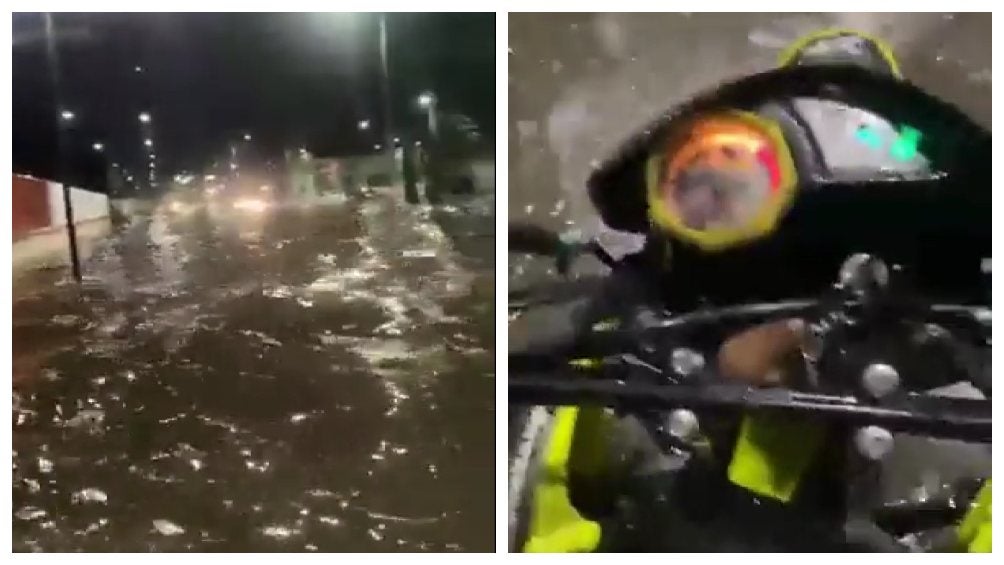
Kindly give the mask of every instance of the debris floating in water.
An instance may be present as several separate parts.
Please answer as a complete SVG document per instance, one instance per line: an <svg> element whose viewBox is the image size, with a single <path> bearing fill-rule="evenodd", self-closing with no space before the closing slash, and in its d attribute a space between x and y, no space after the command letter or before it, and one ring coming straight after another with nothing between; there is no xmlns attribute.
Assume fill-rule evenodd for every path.
<svg viewBox="0 0 1004 565"><path fill-rule="evenodd" d="M100 427L104 420L105 415L103 410L95 409L85 409L79 411L76 415L65 422L66 427L91 431L97 431Z"/></svg>
<svg viewBox="0 0 1004 565"><path fill-rule="evenodd" d="M329 516L319 516L318 519L321 523L331 526L337 526L341 524L341 522L338 518Z"/></svg>
<svg viewBox="0 0 1004 565"><path fill-rule="evenodd" d="M86 488L76 492L71 495L71 502L75 504L82 504L95 502L98 503L106 503L108 498L105 492L96 488Z"/></svg>
<svg viewBox="0 0 1004 565"><path fill-rule="evenodd" d="M80 319L78 316L70 314L64 314L60 315L52 316L51 321L55 324L61 326L71 326L77 323Z"/></svg>
<svg viewBox="0 0 1004 565"><path fill-rule="evenodd" d="M46 511L33 506L27 506L20 509L14 514L17 519L29 521L37 519L46 516Z"/></svg>
<svg viewBox="0 0 1004 565"><path fill-rule="evenodd" d="M299 533L299 530L282 526L268 526L262 529L262 533L267 536L279 539L286 539Z"/></svg>
<svg viewBox="0 0 1004 565"><path fill-rule="evenodd" d="M40 473L50 473L53 469L53 465L52 461L47 459L43 457L38 457L37 461L38 469Z"/></svg>
<svg viewBox="0 0 1004 565"><path fill-rule="evenodd" d="M405 250L401 252L401 255L406 258L430 258L436 256L436 251L432 249L420 249L418 250Z"/></svg>
<svg viewBox="0 0 1004 565"><path fill-rule="evenodd" d="M154 519L152 523L154 530L160 534L166 536L173 536L182 534L186 531L176 524L166 519Z"/></svg>

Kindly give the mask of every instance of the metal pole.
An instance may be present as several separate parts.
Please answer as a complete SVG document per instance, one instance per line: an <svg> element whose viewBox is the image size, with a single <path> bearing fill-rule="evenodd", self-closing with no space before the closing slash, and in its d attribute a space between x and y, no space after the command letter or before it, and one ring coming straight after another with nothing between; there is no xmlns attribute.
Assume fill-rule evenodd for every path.
<svg viewBox="0 0 1004 565"><path fill-rule="evenodd" d="M393 167L395 151L393 140L393 126L391 96L391 88L389 71L387 21L386 14L380 13L379 18L380 51L382 75L381 90L384 115L384 145L392 165L393 177L397 177L396 172Z"/></svg>
<svg viewBox="0 0 1004 565"><path fill-rule="evenodd" d="M438 135L438 122L437 103L437 99L433 97L427 109L428 128L430 133L431 140L435 140Z"/></svg>
<svg viewBox="0 0 1004 565"><path fill-rule="evenodd" d="M54 101L56 102L55 113L57 124L57 178L61 179L65 215L71 265L73 277L79 284L82 280L82 276L79 258L70 186L65 178L66 130L63 126L60 113L61 105L59 84L58 53L56 45L53 20L50 13L44 13L45 31L47 43L47 53L49 60L50 79L52 84Z"/></svg>

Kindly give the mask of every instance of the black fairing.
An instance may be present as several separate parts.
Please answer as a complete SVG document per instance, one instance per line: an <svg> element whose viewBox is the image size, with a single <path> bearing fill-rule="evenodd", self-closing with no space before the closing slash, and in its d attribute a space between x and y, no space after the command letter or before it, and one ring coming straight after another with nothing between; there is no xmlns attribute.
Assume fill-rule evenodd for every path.
<svg viewBox="0 0 1004 565"><path fill-rule="evenodd" d="M726 84L670 111L623 145L619 153L594 173L588 183L589 194L606 224L615 229L640 233L649 232L645 199L644 164L654 144L680 122L710 111L731 108L759 112L779 121L793 151L799 179L798 195L776 231L763 239L723 252L707 253L661 234L649 238L649 248L670 245L670 269L660 281L672 308L685 308L701 301L713 303L751 302L814 295L832 281L843 259L855 252L873 253L892 265L902 265L907 279L932 300L989 305L989 275L982 272L982 260L991 256L991 134L956 109L909 83L854 67L796 67L769 71ZM830 169L823 158L826 133L810 128L796 110L795 99L832 101L873 114L892 124L908 124L924 133L918 151L928 161L923 174L889 174L888 168L848 171ZM661 250L652 256L666 257Z"/></svg>

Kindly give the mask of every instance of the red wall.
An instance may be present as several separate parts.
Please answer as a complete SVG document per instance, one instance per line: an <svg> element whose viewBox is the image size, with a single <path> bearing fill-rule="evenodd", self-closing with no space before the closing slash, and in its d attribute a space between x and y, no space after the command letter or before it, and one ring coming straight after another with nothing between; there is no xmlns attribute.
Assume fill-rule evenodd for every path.
<svg viewBox="0 0 1004 565"><path fill-rule="evenodd" d="M13 239L17 240L34 230L50 226L50 217L47 185L46 181L17 175L13 175L13 200L12 204L13 226Z"/></svg>

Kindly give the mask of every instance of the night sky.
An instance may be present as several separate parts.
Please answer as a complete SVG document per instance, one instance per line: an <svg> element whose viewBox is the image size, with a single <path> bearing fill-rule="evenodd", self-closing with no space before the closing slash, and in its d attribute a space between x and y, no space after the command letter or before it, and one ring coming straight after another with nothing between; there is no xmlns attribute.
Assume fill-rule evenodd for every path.
<svg viewBox="0 0 1004 565"><path fill-rule="evenodd" d="M169 175L182 169L201 171L213 160L224 160L229 142L250 131L257 154L279 157L283 149L305 146L318 155L352 154L370 151L382 132L378 19L374 14L56 14L55 19L60 61L61 99L77 116L68 138L67 176L78 182L99 178L103 166L90 147L96 139L105 142L110 159L138 171L145 160L137 114L148 109L153 115L158 170ZM494 14L388 14L389 60L395 134L422 133L425 121L414 99L423 89L436 92L441 112L462 113L474 119L487 139L494 139L495 96ZM47 61L41 14L13 15L13 157L15 171L50 177L56 175L56 114ZM357 121L369 118L374 126L367 132L358 132Z"/></svg>

